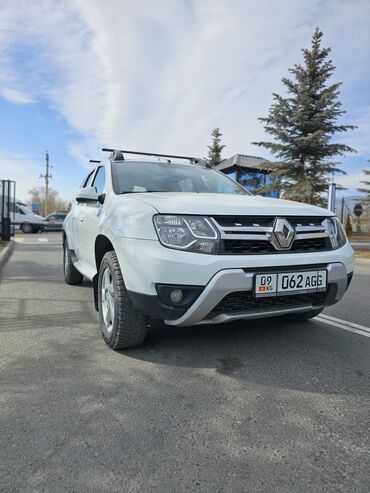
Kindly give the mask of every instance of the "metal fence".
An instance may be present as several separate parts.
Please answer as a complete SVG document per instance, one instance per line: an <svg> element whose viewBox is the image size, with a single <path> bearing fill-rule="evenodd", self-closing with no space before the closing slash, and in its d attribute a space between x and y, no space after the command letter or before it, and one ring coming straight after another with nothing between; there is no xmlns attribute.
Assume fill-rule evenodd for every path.
<svg viewBox="0 0 370 493"><path fill-rule="evenodd" d="M335 210L342 223L346 227L347 233L349 228L352 232L354 236L370 236L370 200L368 200L363 196L350 196L337 199L335 205Z"/></svg>
<svg viewBox="0 0 370 493"><path fill-rule="evenodd" d="M16 185L14 181L10 180L0 180L0 239L8 240L10 236L14 234L15 201L15 197Z"/></svg>

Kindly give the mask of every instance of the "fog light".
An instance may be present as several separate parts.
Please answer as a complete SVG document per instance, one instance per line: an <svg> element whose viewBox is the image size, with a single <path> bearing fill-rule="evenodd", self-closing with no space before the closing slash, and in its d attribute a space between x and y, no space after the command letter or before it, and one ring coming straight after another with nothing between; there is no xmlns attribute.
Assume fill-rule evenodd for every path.
<svg viewBox="0 0 370 493"><path fill-rule="evenodd" d="M170 295L170 300L174 303L179 303L181 302L183 297L183 293L181 289L175 289L171 291L169 297Z"/></svg>

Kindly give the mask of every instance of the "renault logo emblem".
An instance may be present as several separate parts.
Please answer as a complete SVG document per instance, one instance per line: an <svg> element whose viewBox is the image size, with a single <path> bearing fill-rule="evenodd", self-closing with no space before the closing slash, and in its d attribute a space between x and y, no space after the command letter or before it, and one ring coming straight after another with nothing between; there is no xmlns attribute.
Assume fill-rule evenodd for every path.
<svg viewBox="0 0 370 493"><path fill-rule="evenodd" d="M294 240L295 236L295 231L291 224L287 220L283 218L276 218L273 226L272 237L271 241L274 246L277 250L281 250L290 249Z"/></svg>

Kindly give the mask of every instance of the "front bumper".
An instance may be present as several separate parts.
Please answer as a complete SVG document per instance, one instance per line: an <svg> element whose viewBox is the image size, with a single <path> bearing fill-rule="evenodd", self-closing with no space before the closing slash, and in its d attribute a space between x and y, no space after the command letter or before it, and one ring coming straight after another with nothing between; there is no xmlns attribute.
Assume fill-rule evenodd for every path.
<svg viewBox="0 0 370 493"><path fill-rule="evenodd" d="M288 301L284 307L272 307L243 310L232 313L211 313L218 304L218 303L231 293L244 291L250 293L252 293L255 272L246 272L240 269L226 270L221 271L214 276L194 303L181 317L175 320L166 320L166 324L177 326L186 326L200 324L218 324L240 319L251 319L271 317L292 313L303 312L334 304L342 298L349 284L350 280L344 265L340 263L333 263L326 266L328 273L328 289L323 298L318 302L303 301L289 305L289 295L284 298Z"/></svg>
<svg viewBox="0 0 370 493"><path fill-rule="evenodd" d="M244 318L258 318L281 315L287 313L306 311L333 304L340 300L346 291L349 276L353 272L354 260L353 250L348 243L340 249L334 251L299 254L286 253L278 255L236 255L232 256L218 255L205 255L168 249L160 245L158 241L120 238L115 246L126 286L134 306L151 317L165 320L167 324L177 326L186 326L204 323L219 323ZM254 275L258 272L269 272L306 270L325 267L328 271L328 281L329 287L326 298L321 300L321 304L305 302L277 307L266 307L230 313L214 313L214 309L222 299L230 293L239 292L252 293ZM191 306L170 306L158 297L157 284L203 288L202 291Z"/></svg>
<svg viewBox="0 0 370 493"><path fill-rule="evenodd" d="M326 269L328 277L328 287L324 293L313 293L260 298L255 298L253 294L254 280L255 273L261 273L261 269L246 272L242 269L226 269L219 272L212 278L205 288L177 285L170 288L188 288L195 300L190 305L182 306L171 305L169 300L163 300L160 295L152 296L129 292L133 306L151 317L163 320L169 325L178 326L187 326L201 324L217 324L242 319L252 319L279 316L286 314L303 312L325 307L336 303L342 298L350 284L353 272L348 274L344 265L340 263L332 263L328 265L313 266L310 268ZM225 302L230 294L237 295L237 302L231 305ZM292 270L293 269L279 269L280 272Z"/></svg>

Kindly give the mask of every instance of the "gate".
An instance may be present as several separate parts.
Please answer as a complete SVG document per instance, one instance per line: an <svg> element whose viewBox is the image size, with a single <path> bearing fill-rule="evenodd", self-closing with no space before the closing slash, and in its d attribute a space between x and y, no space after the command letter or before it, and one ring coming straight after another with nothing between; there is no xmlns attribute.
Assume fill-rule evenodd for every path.
<svg viewBox="0 0 370 493"><path fill-rule="evenodd" d="M15 202L15 192L16 186L15 181L9 180L0 180L0 238L5 241L9 241L11 235L14 235Z"/></svg>

